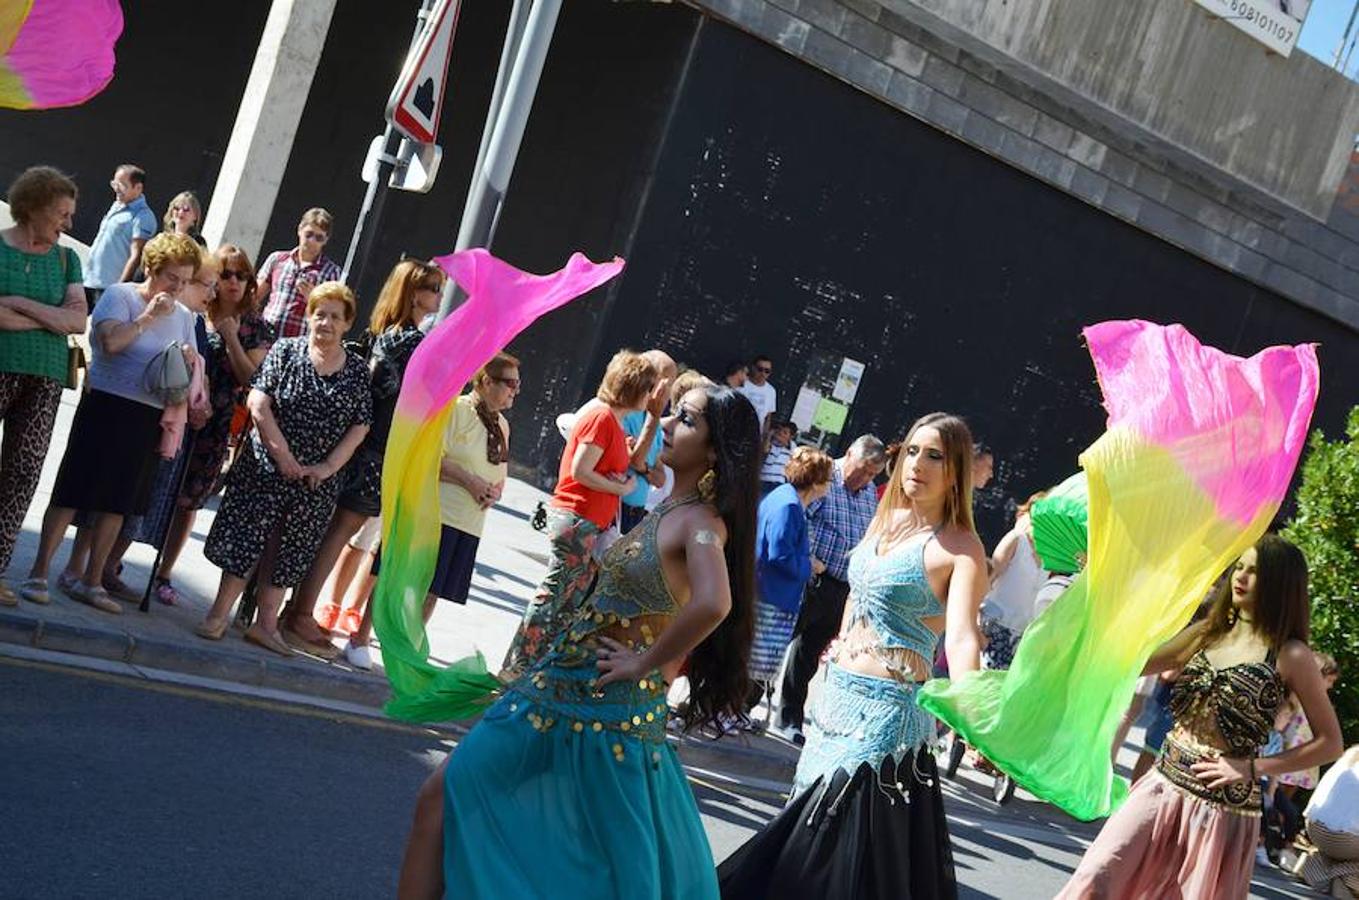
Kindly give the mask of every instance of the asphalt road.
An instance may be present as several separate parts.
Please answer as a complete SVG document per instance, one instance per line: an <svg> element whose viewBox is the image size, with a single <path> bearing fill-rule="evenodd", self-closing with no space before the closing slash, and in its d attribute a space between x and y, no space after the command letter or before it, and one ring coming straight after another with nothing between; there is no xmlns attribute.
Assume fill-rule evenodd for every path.
<svg viewBox="0 0 1359 900"><path fill-rule="evenodd" d="M450 748L446 740L431 733L311 712L264 701L147 683L0 657L0 898L262 898L390 898L415 790ZM1072 870L1096 826L1072 821L1021 795L1002 810L988 800L985 783L971 774L947 788L949 817L962 896L1022 900L1052 897ZM776 812L777 798L759 792L737 793L721 775L694 773L692 782L717 859L724 858ZM1265 874L1252 896L1270 898L1312 896L1279 875Z"/></svg>

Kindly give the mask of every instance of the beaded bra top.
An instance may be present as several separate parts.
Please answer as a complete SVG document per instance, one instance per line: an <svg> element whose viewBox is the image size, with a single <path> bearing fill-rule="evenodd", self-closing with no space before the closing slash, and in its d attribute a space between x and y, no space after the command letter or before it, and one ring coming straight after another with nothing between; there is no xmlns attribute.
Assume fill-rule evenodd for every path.
<svg viewBox="0 0 1359 900"><path fill-rule="evenodd" d="M1258 817L1263 802L1258 782L1240 781L1218 788L1209 788L1193 771L1194 764L1218 755L1237 758L1254 756L1267 740L1286 691L1271 650L1265 660L1215 668L1201 649L1184 668L1172 691L1170 703L1174 724L1163 745L1156 769L1180 790L1229 811Z"/></svg>
<svg viewBox="0 0 1359 900"><path fill-rule="evenodd" d="M616 639L645 647L654 642L655 633L679 612L679 608L665 580L658 542L659 525L663 517L672 510L698 502L698 497L690 496L662 503L636 527L613 544L603 555L597 580L589 596L584 600L557 653L558 664L568 664L583 643L590 643L589 638L606 630ZM593 653L588 653L590 661L594 660Z"/></svg>
<svg viewBox="0 0 1359 900"><path fill-rule="evenodd" d="M1232 756L1252 755L1268 741L1276 713L1285 695L1285 686L1275 666L1273 651L1263 661L1233 665L1218 669L1211 664L1203 650L1199 650L1184 668L1172 692L1170 707L1177 725L1185 725L1199 742Z"/></svg>
<svg viewBox="0 0 1359 900"><path fill-rule="evenodd" d="M924 623L923 619L943 614L944 608L929 584L924 563L925 548L933 538L932 534L924 540L895 547L883 556L878 554L876 541L865 541L852 553L848 567L850 627L862 621L873 629L877 646L866 648L841 643L850 654L866 652L874 656L902 680L911 680L909 666L903 664L902 655L911 654L928 663L934 658L940 637Z"/></svg>

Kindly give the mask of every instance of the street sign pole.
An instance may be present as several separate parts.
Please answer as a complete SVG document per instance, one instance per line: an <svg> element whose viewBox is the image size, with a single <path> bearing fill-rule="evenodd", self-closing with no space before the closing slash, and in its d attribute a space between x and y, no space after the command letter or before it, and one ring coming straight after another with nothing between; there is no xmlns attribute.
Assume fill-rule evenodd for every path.
<svg viewBox="0 0 1359 900"><path fill-rule="evenodd" d="M342 280L358 293L362 285L384 209L389 179L397 167L402 135L389 120L383 134L382 150L379 155L376 175L367 186L361 208L355 225L343 268ZM436 0L422 0L408 54L413 53L424 32ZM366 327L356 315L355 328ZM360 302L363 309L371 309L373 304Z"/></svg>
<svg viewBox="0 0 1359 900"><path fill-rule="evenodd" d="M535 0L526 16L521 8L528 5L527 0L515 0L492 103L455 246L455 250L490 246L503 200L517 156L560 10L562 0ZM442 321L465 297L449 278L442 294L438 318ZM512 57L513 63L502 98L496 102L500 84ZM522 32L516 27L523 21Z"/></svg>

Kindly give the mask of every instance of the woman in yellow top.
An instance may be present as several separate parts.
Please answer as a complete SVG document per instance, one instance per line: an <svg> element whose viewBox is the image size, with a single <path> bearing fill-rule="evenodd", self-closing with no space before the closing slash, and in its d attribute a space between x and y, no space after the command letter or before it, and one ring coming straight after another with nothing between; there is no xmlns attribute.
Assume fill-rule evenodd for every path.
<svg viewBox="0 0 1359 900"><path fill-rule="evenodd" d="M424 620L430 619L437 597L462 604L466 603L486 511L500 499L508 470L509 424L502 413L511 407L520 390L519 360L500 352L473 377L473 391L458 397L446 432L440 470L441 533L438 558L424 608ZM370 643L372 623L370 602L359 627L344 650L346 659L357 668L371 669Z"/></svg>

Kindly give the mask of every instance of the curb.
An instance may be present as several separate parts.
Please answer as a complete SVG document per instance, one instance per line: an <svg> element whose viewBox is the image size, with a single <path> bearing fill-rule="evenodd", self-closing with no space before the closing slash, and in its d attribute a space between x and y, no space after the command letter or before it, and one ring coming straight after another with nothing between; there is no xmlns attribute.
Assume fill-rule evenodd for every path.
<svg viewBox="0 0 1359 900"><path fill-rule="evenodd" d="M386 679L377 675L362 675L314 662L267 659L233 653L209 645L194 647L162 640L138 638L119 630L49 621L45 618L0 611L0 642L206 679L367 707L378 717L390 693ZM797 754L751 746L751 737L740 735L714 740L700 736L669 734L668 739L686 766L723 773L740 772L743 781L748 777L772 785L791 785ZM459 738L468 730L464 723L425 726Z"/></svg>
<svg viewBox="0 0 1359 900"><path fill-rule="evenodd" d="M206 678L313 696L380 709L388 697L387 681L379 676L362 675L311 663L263 659L212 649L187 646L167 641L134 637L122 631L78 625L0 611L0 642L125 663L136 666L183 673Z"/></svg>

